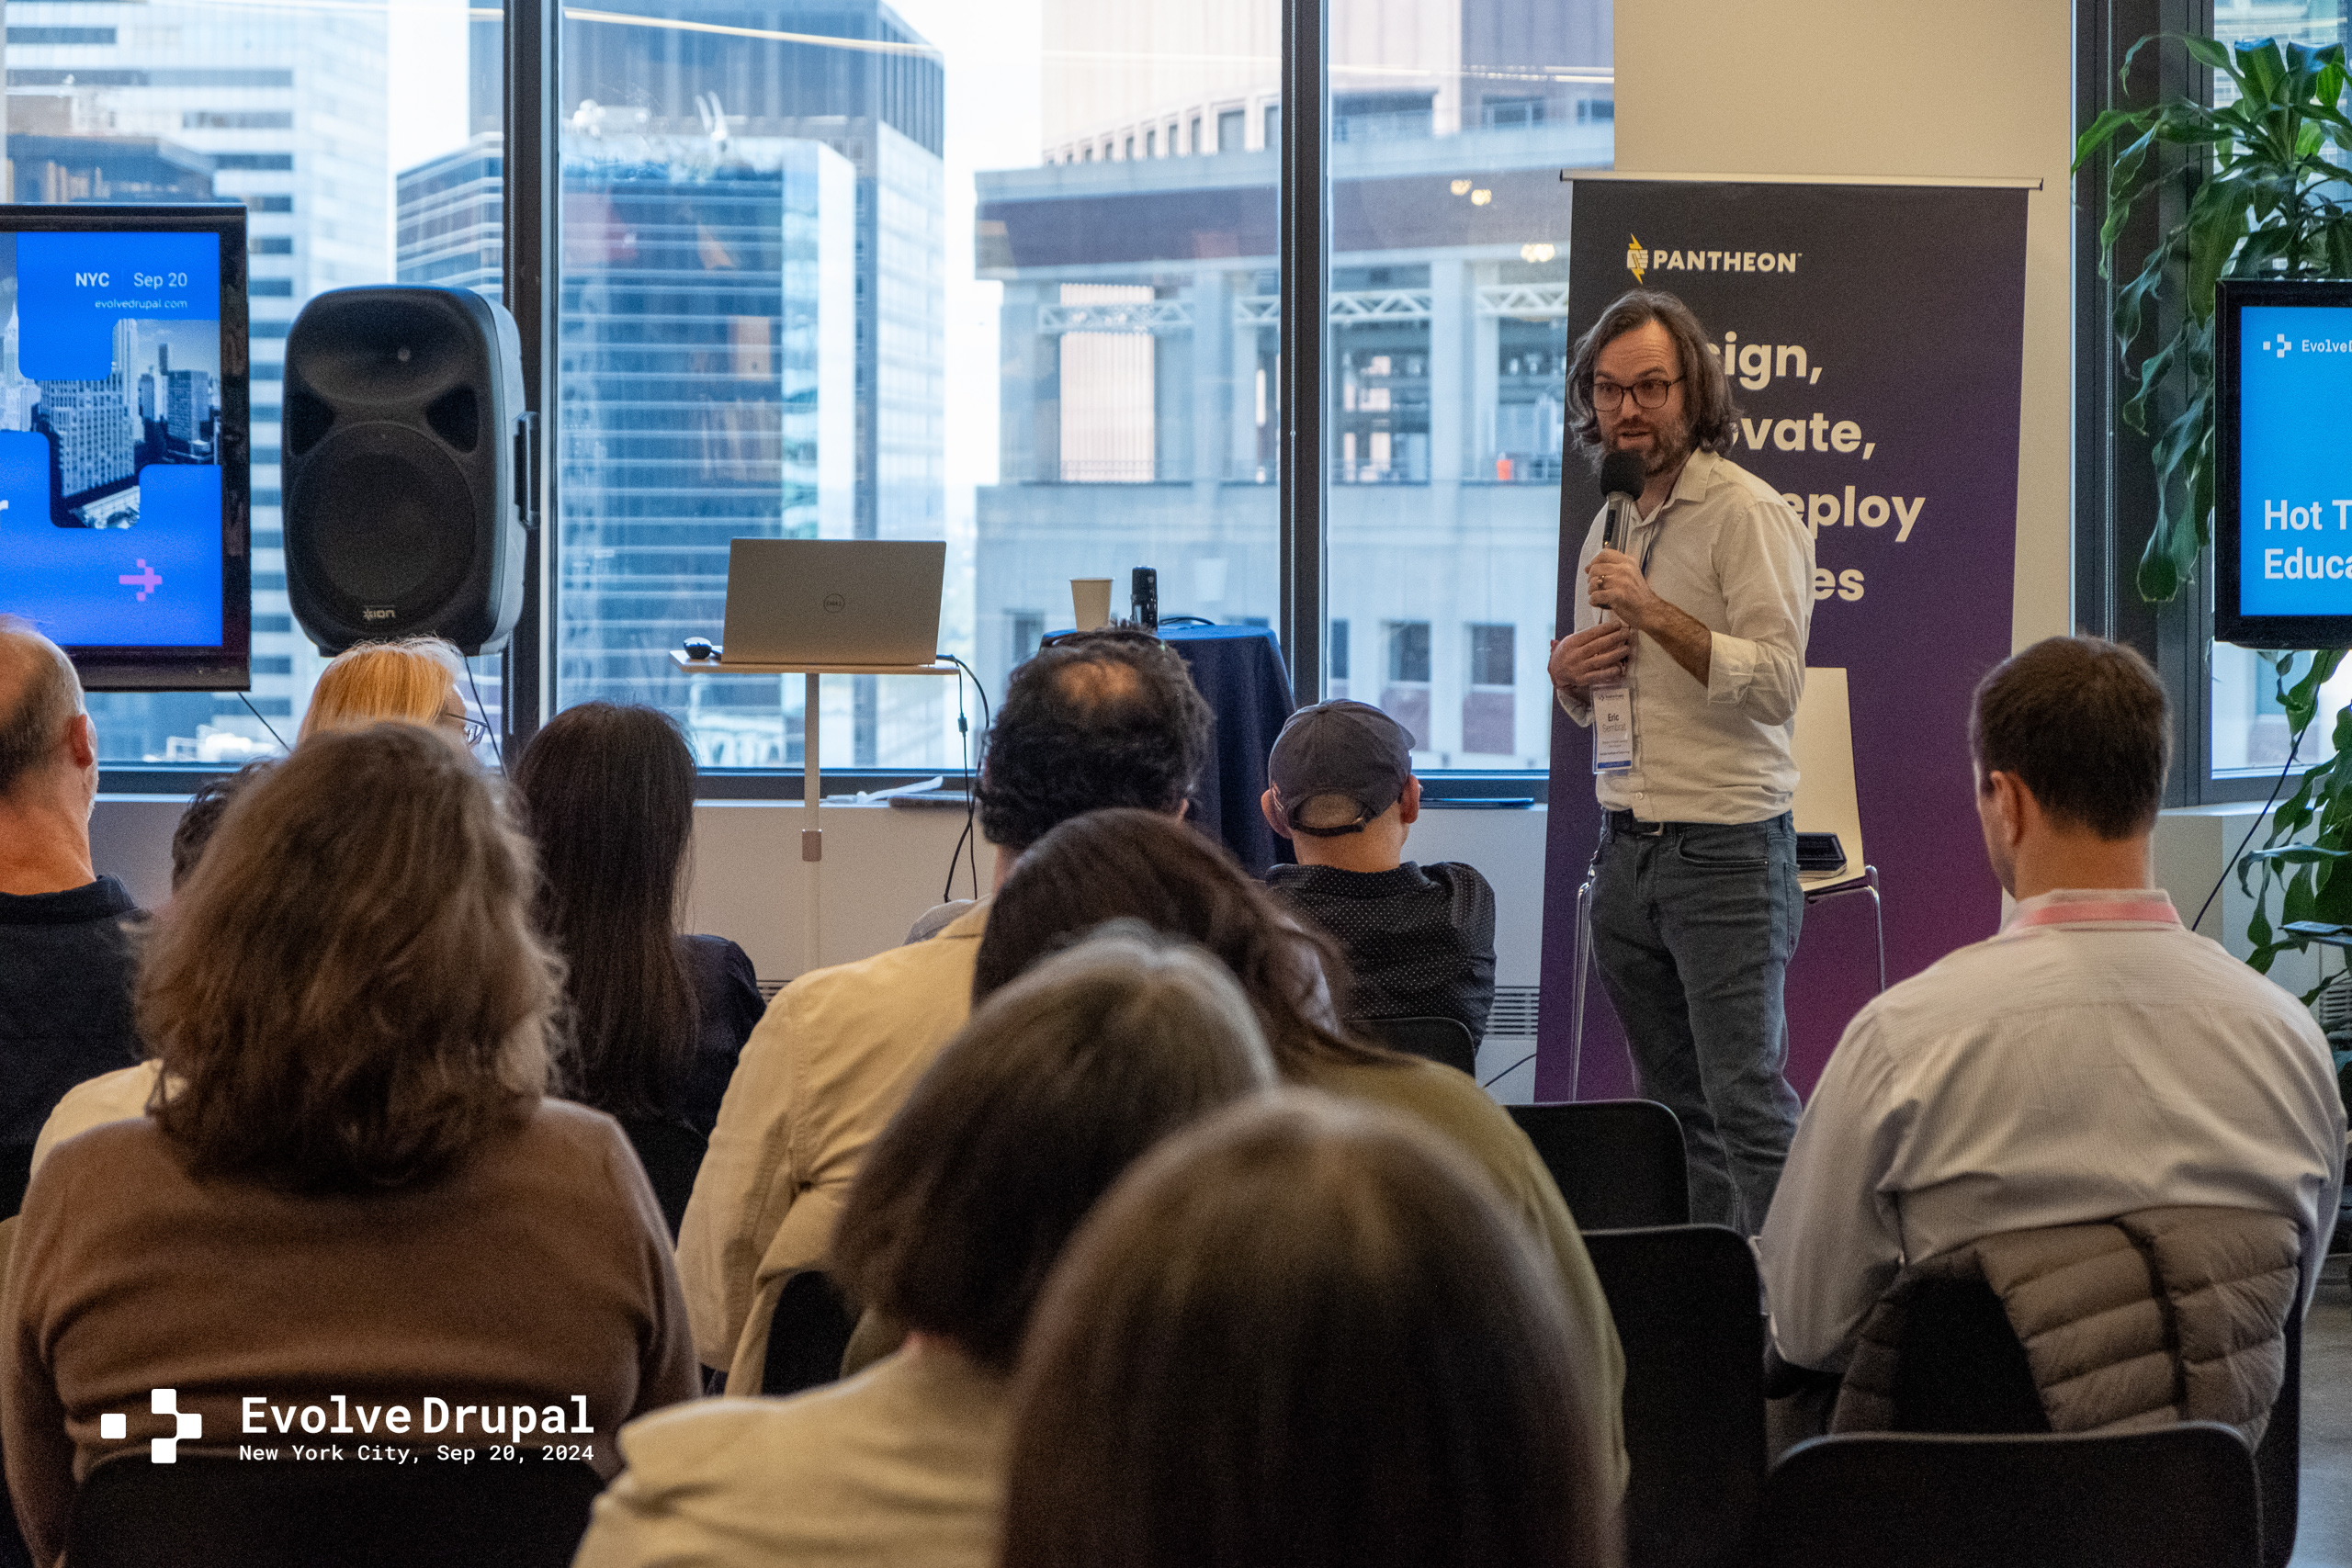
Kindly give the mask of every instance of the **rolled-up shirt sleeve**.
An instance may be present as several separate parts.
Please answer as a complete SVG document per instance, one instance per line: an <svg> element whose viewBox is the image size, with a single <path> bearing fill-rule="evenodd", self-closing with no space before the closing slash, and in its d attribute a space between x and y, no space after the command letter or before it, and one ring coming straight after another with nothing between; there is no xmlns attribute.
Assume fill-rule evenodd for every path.
<svg viewBox="0 0 2352 1568"><path fill-rule="evenodd" d="M1738 523L1724 526L1715 542L1713 564L1723 587L1728 626L1713 631L1707 699L1712 705L1735 705L1758 723L1787 724L1795 715L1802 691L1813 593L1814 557L1811 536L1784 503L1757 500Z"/></svg>

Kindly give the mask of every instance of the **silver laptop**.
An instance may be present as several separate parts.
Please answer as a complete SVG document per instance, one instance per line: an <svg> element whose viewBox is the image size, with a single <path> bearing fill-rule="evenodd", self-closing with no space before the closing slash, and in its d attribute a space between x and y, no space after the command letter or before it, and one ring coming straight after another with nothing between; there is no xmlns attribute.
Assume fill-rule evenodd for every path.
<svg viewBox="0 0 2352 1568"><path fill-rule="evenodd" d="M722 647L724 662L842 666L931 664L935 660L946 547L944 541L816 540L739 538L731 540Z"/></svg>

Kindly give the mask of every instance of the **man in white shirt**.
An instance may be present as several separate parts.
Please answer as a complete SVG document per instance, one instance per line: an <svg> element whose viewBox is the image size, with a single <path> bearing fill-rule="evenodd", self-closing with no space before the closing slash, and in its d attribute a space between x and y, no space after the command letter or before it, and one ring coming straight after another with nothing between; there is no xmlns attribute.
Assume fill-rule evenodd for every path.
<svg viewBox="0 0 2352 1568"><path fill-rule="evenodd" d="M1802 686L1813 592L1813 539L1776 490L1720 455L1735 440L1736 409L1706 331L1673 295L1636 289L1617 299L1579 343L1568 378L1570 426L1588 453L1638 453L1645 481L1622 549L1604 544L1605 511L1590 528L1577 565L1587 588L1572 634L1553 645L1549 671L1564 710L1596 731L1596 792L1605 811L1591 916L1594 957L1632 1048L1643 1093L1674 1110L1684 1131L1692 1219L1756 1232L1766 1215L1799 1110L1783 1073L1786 1046L1782 981L1802 919L1790 809L1797 777L1790 744Z"/></svg>
<svg viewBox="0 0 2352 1568"><path fill-rule="evenodd" d="M1849 1024L1803 1118L1759 1247L1776 1346L1795 1365L1842 1371L1861 1321L1901 1268L2000 1232L2100 1221L2159 1205L2211 1205L2286 1215L2301 1228L2304 1287L2315 1287L2342 1188L2346 1119L2324 1036L2298 999L2182 925L2165 891L2154 887L2150 845L2168 761L2170 730L2162 685L2138 653L2096 639L2050 638L2006 660L1977 687L1971 726L1980 816L1990 863L2017 904L1998 936L1959 951L1872 1001Z"/></svg>

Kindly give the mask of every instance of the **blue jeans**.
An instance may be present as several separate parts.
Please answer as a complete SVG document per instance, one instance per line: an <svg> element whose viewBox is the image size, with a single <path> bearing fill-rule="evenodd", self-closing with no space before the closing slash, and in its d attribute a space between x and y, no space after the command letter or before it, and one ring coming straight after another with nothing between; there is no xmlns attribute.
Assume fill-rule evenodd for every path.
<svg viewBox="0 0 2352 1568"><path fill-rule="evenodd" d="M1782 980L1803 920L1792 818L1786 814L1748 825L1669 824L1655 834L1604 830L1596 856L1591 920L1594 957L1628 1039L1643 1094L1668 1105L1682 1123L1692 1221L1724 1224L1754 1235L1762 1226L1795 1126L1800 1102L1784 1077L1787 1043Z"/></svg>

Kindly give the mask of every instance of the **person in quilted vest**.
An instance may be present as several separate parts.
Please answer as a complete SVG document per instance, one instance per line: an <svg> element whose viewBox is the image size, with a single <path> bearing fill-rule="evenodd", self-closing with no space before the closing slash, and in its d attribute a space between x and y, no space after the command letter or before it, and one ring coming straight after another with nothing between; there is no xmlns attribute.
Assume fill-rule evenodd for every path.
<svg viewBox="0 0 2352 1568"><path fill-rule="evenodd" d="M2153 874L2151 842L2170 755L2166 699L2154 672L2135 651L2094 638L2050 638L2001 663L1977 687L1970 726L1977 804L1990 864L2016 905L1996 935L1954 953L1871 1002L1848 1027L1803 1117L1758 1244L1776 1350L1796 1367L1845 1372L1871 1311L1905 1270L1976 1246L1968 1267L1995 1285L2033 1271L2000 1236L2056 1227L2101 1227L2067 1244L2123 1250L2136 1290L2180 1304L2199 1290L2199 1262L2243 1269L2274 1304L2253 1339L2274 1343L2289 1310L2306 1309L2337 1211L2346 1123L2324 1035L2298 999L2184 925ZM2222 1224L2264 1258L2175 1237L2159 1269L2154 1237L2179 1222L2144 1211L2236 1211ZM2197 1362L2196 1314L2167 1313L2175 1364ZM2261 1348L2228 1324L2222 1359ZM2102 1352L2120 1361L2137 1352L2120 1337ZM2111 1417L2086 1408L2076 1416L2094 1428Z"/></svg>

